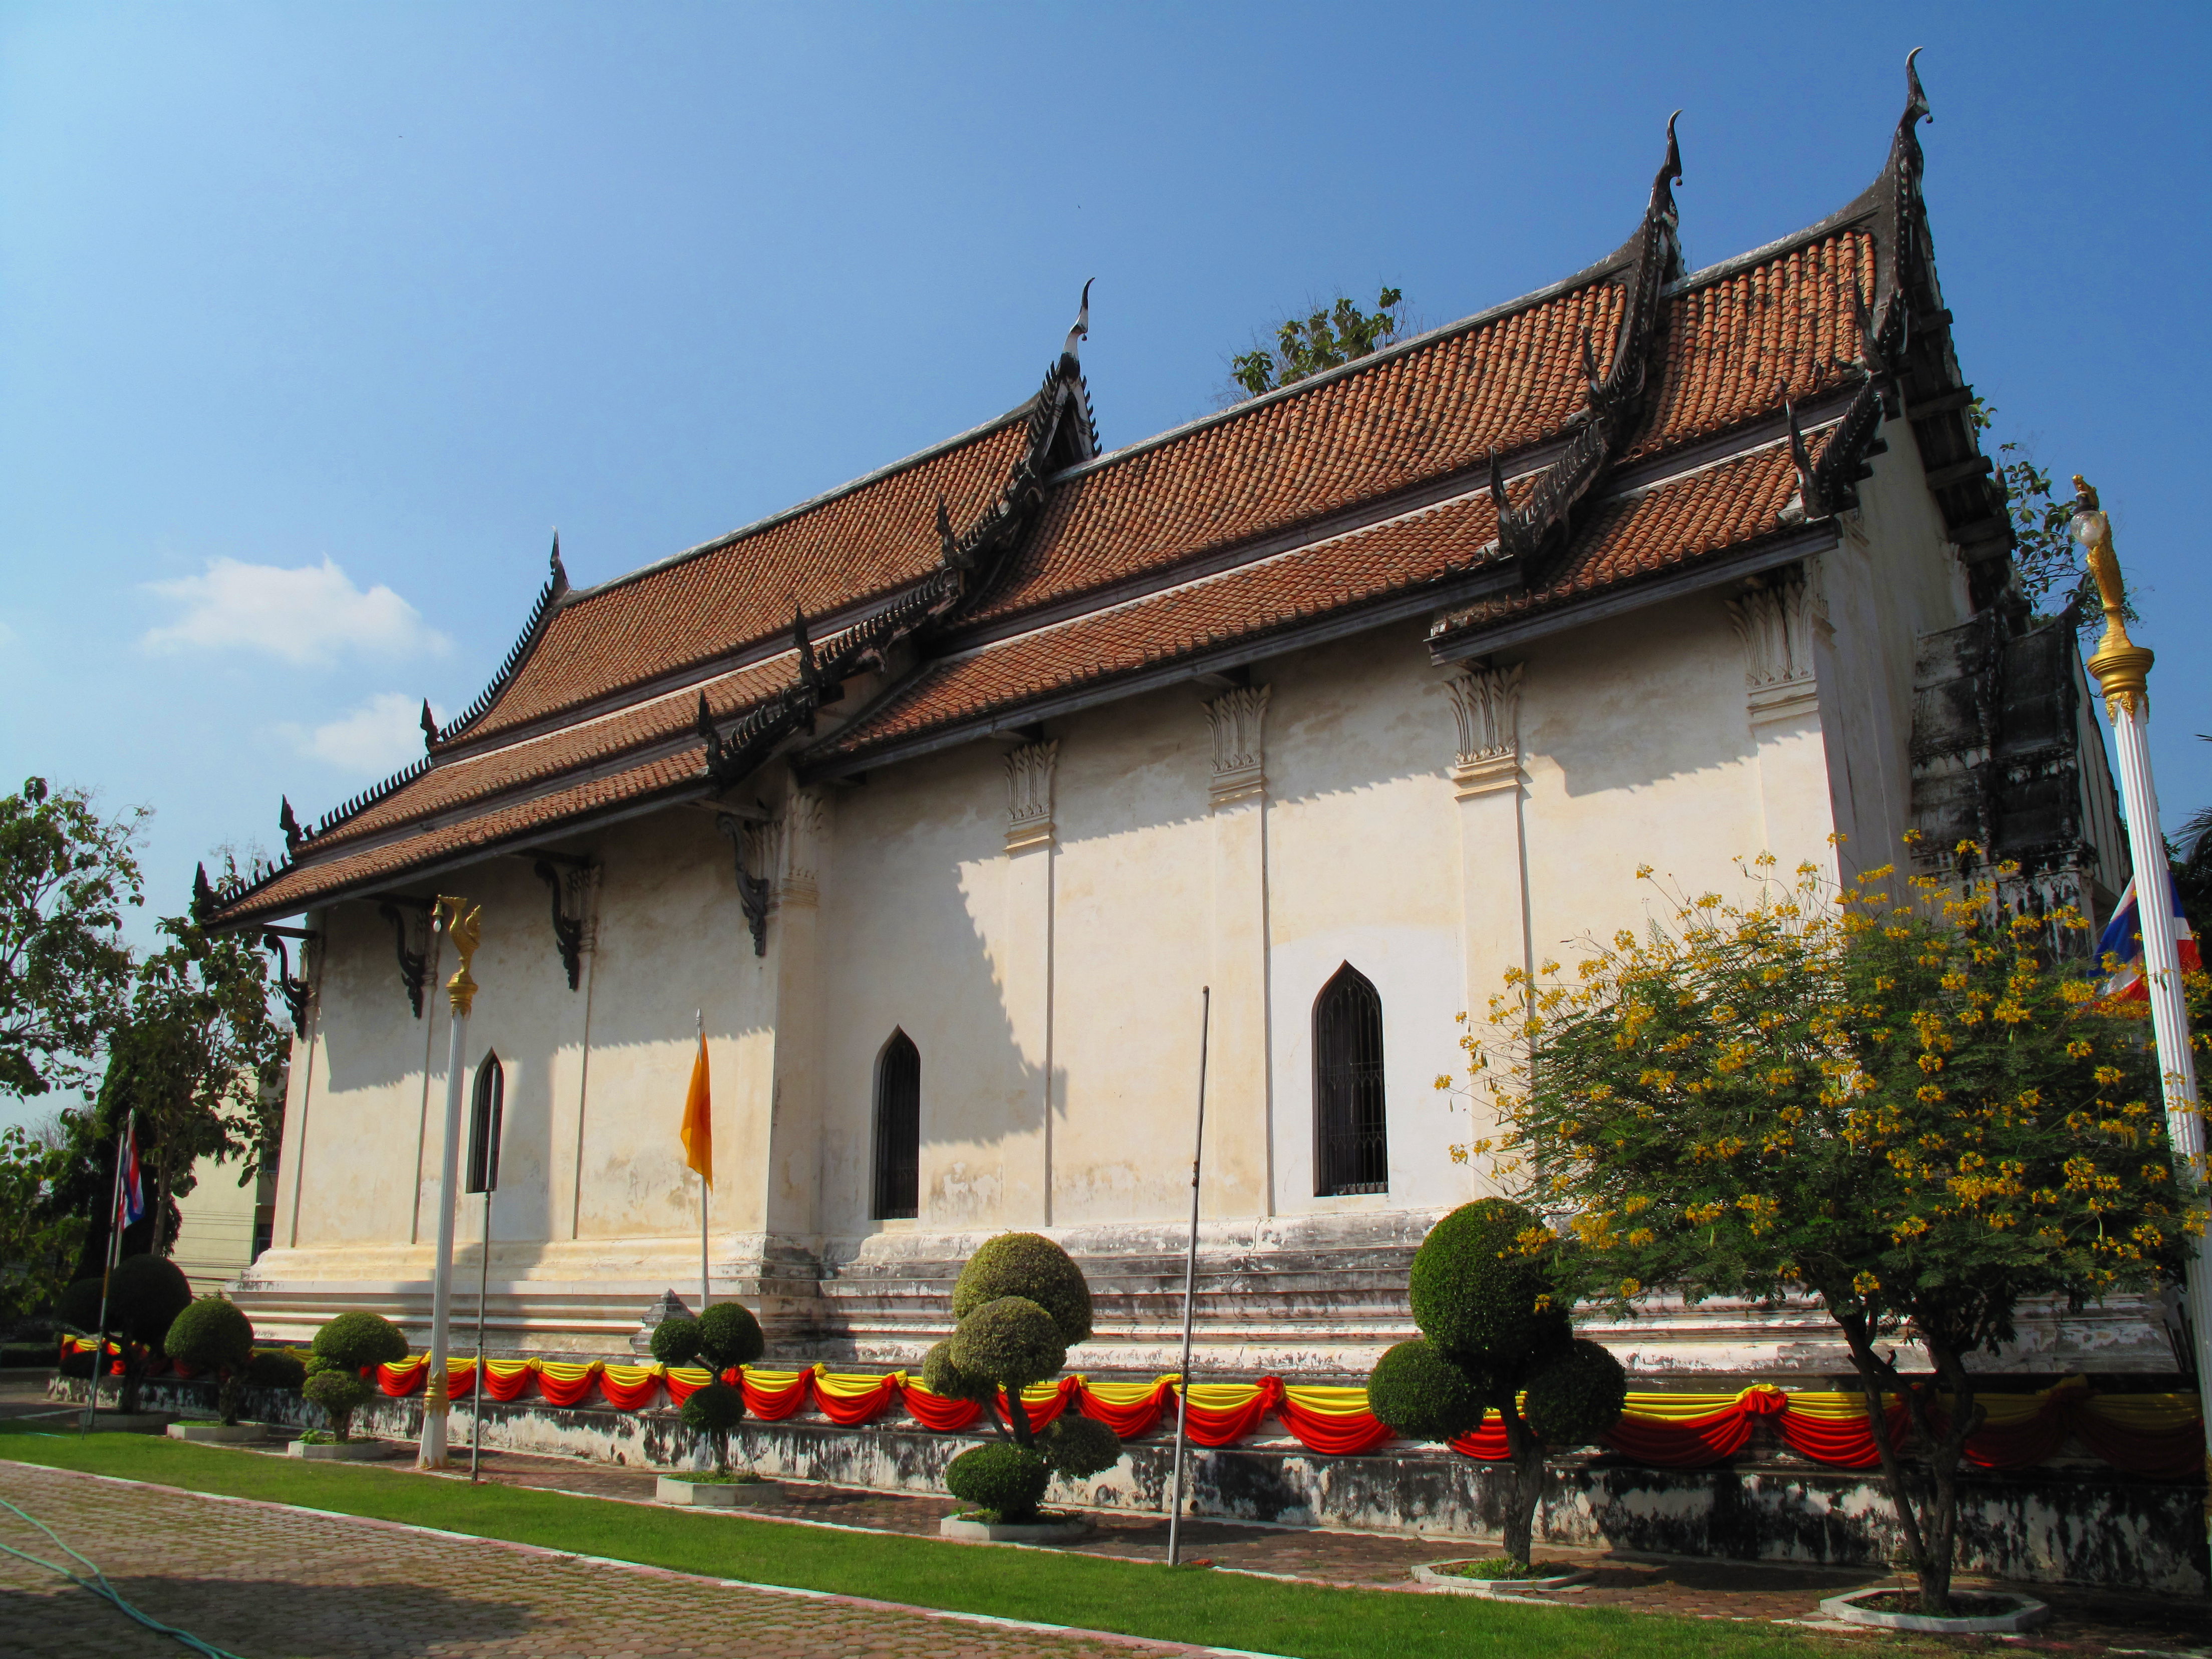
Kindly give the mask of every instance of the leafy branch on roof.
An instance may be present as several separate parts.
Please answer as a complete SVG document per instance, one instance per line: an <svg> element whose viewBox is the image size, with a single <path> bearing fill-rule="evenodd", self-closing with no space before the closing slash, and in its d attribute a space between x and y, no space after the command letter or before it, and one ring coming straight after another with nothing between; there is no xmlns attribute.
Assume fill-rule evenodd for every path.
<svg viewBox="0 0 2212 1659"><path fill-rule="evenodd" d="M1231 358L1231 378L1254 397L1366 356L1401 337L1401 316L1395 314L1403 297L1398 289L1382 288L1374 313L1364 313L1346 296L1339 295L1331 307L1316 309L1305 318L1285 320L1276 331L1277 346L1273 352L1263 348Z"/></svg>
<svg viewBox="0 0 2212 1659"><path fill-rule="evenodd" d="M2020 590L2039 615L2069 617L2081 633L2102 627L2103 619L2096 590L2071 533L2072 496L2054 494L2051 475L2039 465L2025 444L2008 441L1997 446L2001 460L1996 471L2015 537L2013 561ZM1993 428L1997 410L1978 398L1966 411L1978 432ZM2128 621L2141 620L2130 599L2125 607Z"/></svg>

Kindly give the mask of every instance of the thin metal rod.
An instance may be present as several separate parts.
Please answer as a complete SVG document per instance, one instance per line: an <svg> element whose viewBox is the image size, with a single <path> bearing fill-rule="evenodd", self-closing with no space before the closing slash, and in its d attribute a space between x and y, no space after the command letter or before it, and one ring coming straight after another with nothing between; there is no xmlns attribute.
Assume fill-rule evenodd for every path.
<svg viewBox="0 0 2212 1659"><path fill-rule="evenodd" d="M468 1014L457 1007L451 1015L447 1084L439 1197L439 1220L434 1275L431 1344L417 1468L441 1470L448 1465L449 1389L448 1370L452 1279Z"/></svg>
<svg viewBox="0 0 2212 1659"><path fill-rule="evenodd" d="M471 1478L473 1484L477 1479L480 1458L482 1413L487 1374L485 1346L485 1307L488 1292L488 1274L493 1193L489 1187L485 1189L477 1329L477 1362L471 1392Z"/></svg>
<svg viewBox="0 0 2212 1659"><path fill-rule="evenodd" d="M1180 1565L1180 1532L1192 1358L1195 1269L1198 1253L1201 1169L1210 1016L1210 986L1201 988L1201 1038L1199 1074L1197 1119L1191 1182L1191 1224L1187 1256L1181 1361L1177 1386L1178 1406L1170 1504L1169 1565Z"/></svg>

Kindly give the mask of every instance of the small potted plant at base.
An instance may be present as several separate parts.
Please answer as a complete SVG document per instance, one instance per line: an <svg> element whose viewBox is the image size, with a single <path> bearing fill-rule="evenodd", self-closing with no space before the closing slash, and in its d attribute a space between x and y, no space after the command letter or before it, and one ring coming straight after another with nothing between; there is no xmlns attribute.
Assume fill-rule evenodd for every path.
<svg viewBox="0 0 2212 1659"><path fill-rule="evenodd" d="M392 1322L364 1310L342 1314L324 1326L315 1335L302 1392L307 1400L322 1408L331 1425L328 1433L310 1433L290 1443L289 1455L314 1461L366 1459L384 1455L387 1449L379 1441L354 1441L349 1435L353 1413L374 1397L374 1389L361 1375L367 1368L404 1359L409 1352L404 1335Z"/></svg>
<svg viewBox="0 0 2212 1659"><path fill-rule="evenodd" d="M745 1410L742 1389L721 1380L722 1374L757 1360L764 1350L764 1339L756 1318L738 1303L711 1305L701 1318L673 1317L657 1326L651 1343L655 1357L671 1367L703 1362L715 1379L692 1392L681 1405L681 1419L713 1455L713 1471L681 1471L657 1477L655 1499L665 1504L735 1508L775 1495L774 1486L751 1470L731 1471L728 1455L728 1436L743 1420Z"/></svg>
<svg viewBox="0 0 2212 1659"><path fill-rule="evenodd" d="M241 1442L261 1439L264 1431L260 1425L239 1423L240 1394L253 1358L253 1329L244 1311L221 1296L212 1295L195 1300L173 1321L163 1344L172 1360L195 1370L213 1373L218 1382L218 1422L172 1423L167 1431L171 1437L192 1441Z"/></svg>

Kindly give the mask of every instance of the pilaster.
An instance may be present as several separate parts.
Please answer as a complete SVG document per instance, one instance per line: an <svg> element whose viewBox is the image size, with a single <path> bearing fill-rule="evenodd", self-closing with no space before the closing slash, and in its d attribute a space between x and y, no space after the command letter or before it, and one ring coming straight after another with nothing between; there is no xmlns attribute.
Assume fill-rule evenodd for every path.
<svg viewBox="0 0 2212 1659"><path fill-rule="evenodd" d="M793 788L778 817L746 826L748 862L770 882L773 1058L767 1139L769 1154L763 1225L769 1239L810 1239L819 1231L821 1165L824 1131L821 999L817 931L827 805L818 792Z"/></svg>
<svg viewBox="0 0 2212 1659"><path fill-rule="evenodd" d="M1819 656L1831 636L1817 557L1794 569L1753 580L1737 598L1724 602L1730 622L1745 648L1746 714L1755 754L1763 849L1774 854L1785 872L1803 860L1816 862L1832 875L1836 862L1831 836L1836 823L1820 701Z"/></svg>
<svg viewBox="0 0 2212 1659"><path fill-rule="evenodd" d="M1060 742L1052 739L1022 745L1006 755L1004 763L1008 794L1005 834L1005 931L1000 960L1001 993L1012 1040L1019 1063L1002 1142L1002 1219L1009 1227L1042 1226L1050 1224L1050 1140L1053 1051L1052 1007L1054 850L1054 786Z"/></svg>
<svg viewBox="0 0 2212 1659"><path fill-rule="evenodd" d="M1264 723L1271 688L1259 685L1232 688L1204 704L1212 741L1208 794L1212 836L1210 970L1211 1006L1203 1214L1214 1218L1272 1214L1273 1207L1267 966L1266 796Z"/></svg>
<svg viewBox="0 0 2212 1659"><path fill-rule="evenodd" d="M1525 665L1463 667L1445 682L1457 726L1458 744L1449 768L1459 812L1465 1006L1471 1023L1483 1018L1509 967L1531 968L1522 753L1519 734L1519 714Z"/></svg>

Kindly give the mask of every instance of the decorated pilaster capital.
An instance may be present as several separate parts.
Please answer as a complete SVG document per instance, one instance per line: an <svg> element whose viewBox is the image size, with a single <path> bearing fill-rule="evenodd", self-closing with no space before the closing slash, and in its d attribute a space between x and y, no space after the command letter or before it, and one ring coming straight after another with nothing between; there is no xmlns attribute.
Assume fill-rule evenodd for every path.
<svg viewBox="0 0 2212 1659"><path fill-rule="evenodd" d="M817 790L795 790L787 801L783 818L783 852L785 862L781 888L786 903L810 906L818 903L819 890L818 872L823 840L826 828L826 804Z"/></svg>
<svg viewBox="0 0 2212 1659"><path fill-rule="evenodd" d="M1520 786L1519 706L1525 665L1517 663L1501 666L1468 666L1456 672L1445 682L1458 726L1459 745L1450 770L1458 797L1462 799Z"/></svg>
<svg viewBox="0 0 2212 1659"><path fill-rule="evenodd" d="M1004 762L1009 794L1005 846L1009 854L1050 843L1054 836L1053 786L1059 744L1056 738L1023 745L1009 752Z"/></svg>
<svg viewBox="0 0 2212 1659"><path fill-rule="evenodd" d="M1818 709L1815 649L1818 629L1826 623L1826 608L1817 560L1808 560L1801 568L1767 577L1755 578L1740 596L1725 603L1730 623L1745 647L1747 695L1750 714L1754 723L1790 718Z"/></svg>
<svg viewBox="0 0 2212 1659"><path fill-rule="evenodd" d="M1234 687L1205 703L1213 744L1209 799L1216 806L1264 793L1264 718L1271 694L1268 685Z"/></svg>

